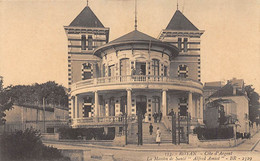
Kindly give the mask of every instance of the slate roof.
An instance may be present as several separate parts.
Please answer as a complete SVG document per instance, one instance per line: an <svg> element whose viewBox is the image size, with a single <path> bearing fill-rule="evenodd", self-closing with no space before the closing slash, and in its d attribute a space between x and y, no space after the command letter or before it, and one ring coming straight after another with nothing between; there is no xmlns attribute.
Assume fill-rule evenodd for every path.
<svg viewBox="0 0 260 161"><path fill-rule="evenodd" d="M217 89L215 90L221 89L222 86L223 88L223 85L221 81L218 81L214 82L205 82L203 89L207 90L208 89Z"/></svg>
<svg viewBox="0 0 260 161"><path fill-rule="evenodd" d="M176 11L169 23L167 27L165 28L168 30L190 30L195 31L200 30L192 24L179 10L176 10Z"/></svg>
<svg viewBox="0 0 260 161"><path fill-rule="evenodd" d="M135 30L118 38L110 42L111 43L115 43L129 41L161 41L157 39L152 37L137 30Z"/></svg>
<svg viewBox="0 0 260 161"><path fill-rule="evenodd" d="M104 28L103 24L101 22L90 8L89 6L86 6L76 18L71 22L69 26L79 27L96 28Z"/></svg>
<svg viewBox="0 0 260 161"><path fill-rule="evenodd" d="M233 93L233 88L234 86L230 83L227 84L223 87L211 95L210 97L221 97L230 96L234 96ZM236 96L241 96L245 95L243 92L237 89L236 90Z"/></svg>

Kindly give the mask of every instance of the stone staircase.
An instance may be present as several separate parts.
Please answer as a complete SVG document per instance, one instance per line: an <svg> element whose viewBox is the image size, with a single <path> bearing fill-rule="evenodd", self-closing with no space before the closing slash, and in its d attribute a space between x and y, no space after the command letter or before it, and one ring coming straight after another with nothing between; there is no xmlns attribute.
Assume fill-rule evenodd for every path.
<svg viewBox="0 0 260 161"><path fill-rule="evenodd" d="M156 143L156 134L157 128L158 126L161 132L161 143L171 143L172 141L172 137L171 132L167 130L163 123L153 123L153 131L152 135L150 135L149 130L150 123L143 123L143 143L146 144L151 144ZM128 138L129 143L132 143L137 144L137 140L138 136L137 137L138 128L138 124L136 123L132 123L129 130L130 132Z"/></svg>

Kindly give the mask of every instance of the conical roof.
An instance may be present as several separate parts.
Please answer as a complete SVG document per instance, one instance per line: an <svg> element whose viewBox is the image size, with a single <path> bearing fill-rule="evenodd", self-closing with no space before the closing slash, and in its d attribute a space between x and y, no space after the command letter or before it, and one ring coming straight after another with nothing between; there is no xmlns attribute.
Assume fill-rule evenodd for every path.
<svg viewBox="0 0 260 161"><path fill-rule="evenodd" d="M116 39L110 42L111 43L115 43L129 41L160 41L157 39L152 37L137 30L135 30L131 32Z"/></svg>
<svg viewBox="0 0 260 161"><path fill-rule="evenodd" d="M73 20L69 26L79 27L96 28L104 28L103 24L101 22L93 12L90 8L89 6L86 6L77 17Z"/></svg>
<svg viewBox="0 0 260 161"><path fill-rule="evenodd" d="M200 30L192 24L179 10L176 10L176 11L169 23L167 27L165 28L168 30L190 30L195 31Z"/></svg>

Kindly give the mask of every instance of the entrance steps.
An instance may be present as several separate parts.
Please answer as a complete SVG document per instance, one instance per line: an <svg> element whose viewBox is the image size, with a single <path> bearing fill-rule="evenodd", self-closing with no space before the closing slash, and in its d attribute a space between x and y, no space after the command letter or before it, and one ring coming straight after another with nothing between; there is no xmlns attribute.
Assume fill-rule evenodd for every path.
<svg viewBox="0 0 260 161"><path fill-rule="evenodd" d="M156 143L156 134L157 128L158 126L161 132L161 143L171 143L172 141L172 137L171 132L167 130L163 123L152 123L153 127L153 132L151 136L149 130L150 123L144 123L144 121L142 125L143 129L143 143L145 144L149 144ZM137 137L138 128L138 124L136 123L132 123L129 128L129 132L128 139L129 143L132 143L137 144L138 136Z"/></svg>

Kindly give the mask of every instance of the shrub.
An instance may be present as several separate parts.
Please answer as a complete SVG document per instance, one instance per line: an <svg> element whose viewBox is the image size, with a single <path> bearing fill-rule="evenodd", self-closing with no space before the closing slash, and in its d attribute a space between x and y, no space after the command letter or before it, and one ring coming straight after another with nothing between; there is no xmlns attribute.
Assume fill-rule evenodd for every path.
<svg viewBox="0 0 260 161"><path fill-rule="evenodd" d="M76 129L70 128L62 128L58 129L60 139L69 139L76 140L83 139L90 140L94 138L96 140L113 140L115 136L115 132L114 128L108 128L108 132L106 135L104 132L104 128L74 128Z"/></svg>
<svg viewBox="0 0 260 161"><path fill-rule="evenodd" d="M48 147L43 144L41 140L41 136L39 132L38 131L31 128L32 129L27 129L24 131L17 131L13 133L7 134L9 133L5 133L1 136L0 141L0 152L2 159L6 160L9 159L14 160L21 159L19 160L40 159L46 159L50 160L63 158L59 150L55 148L51 147Z"/></svg>
<svg viewBox="0 0 260 161"><path fill-rule="evenodd" d="M196 134L197 134L199 140L203 140L220 139L229 139L234 137L234 135L233 128L231 127L226 127L212 128L208 128L196 127L193 132Z"/></svg>

